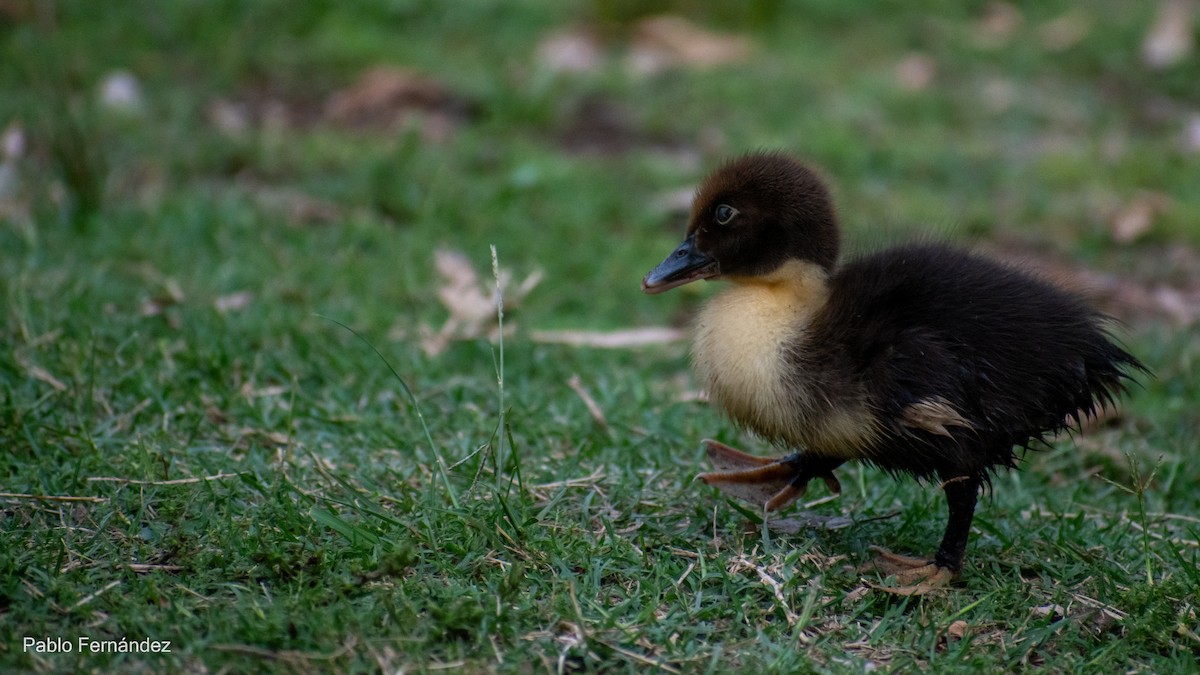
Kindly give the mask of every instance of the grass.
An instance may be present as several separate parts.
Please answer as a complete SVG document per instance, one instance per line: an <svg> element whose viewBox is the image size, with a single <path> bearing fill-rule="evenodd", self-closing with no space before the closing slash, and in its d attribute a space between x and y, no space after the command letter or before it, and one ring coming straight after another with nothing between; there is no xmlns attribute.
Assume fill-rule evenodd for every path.
<svg viewBox="0 0 1200 675"><path fill-rule="evenodd" d="M749 514L690 481L704 465L698 439L713 436L753 451L769 451L690 397L684 344L608 351L533 342L531 329L600 330L681 322L712 289L641 297L637 279L677 243L681 220L656 204L665 191L693 184L716 160L751 147L781 147L806 155L831 175L854 250L929 231L966 243L1013 242L1150 287L1190 279L1200 238L1200 169L1179 138L1199 103L1195 59L1153 72L1136 59L1154 7L1116 2L1026 5L1004 48L980 46L983 6L945 3L936 17L898 3L755 3L745 11L701 10L700 3L660 2L706 26L750 35L757 49L749 63L642 78L625 74L619 53L640 10L626 5L384 1L351 9L341 3L49 3L25 14L15 2L0 9L0 128L21 127L28 138L17 185L0 204L0 669L7 671L534 671L833 672L1047 668L1055 672L1190 672L1200 654L1197 464L1197 329L1130 307L1125 340L1154 370L1114 421L1027 457L1023 471L999 475L976 520L961 587L916 601L869 592L856 569L874 543L913 553L933 550L944 521L943 499L933 486L894 481L872 468L849 467L840 499L812 506L817 526L790 533L746 527ZM327 96L376 63L405 64L440 81L473 111L441 142L405 130L344 127L321 118ZM519 306L506 309L504 343L469 338L432 357L420 349L421 328L444 322L432 252L443 246L462 250L488 281L492 246L517 278L541 269L546 279ZM538 65L535 46L550 30L599 20L616 54L588 75L559 76ZM80 638L172 641L171 654L34 653L22 639ZM1112 242L1110 216L1145 190L1168 196L1149 233L1131 245ZM571 130L594 123L594 101L616 111L615 153L570 153ZM144 88L141 109L121 112L96 103L97 84L115 68L132 72ZM935 64L934 84L915 92L896 85L895 64L916 52ZM1082 16L1085 37L1063 50L1044 39L1048 23ZM222 132L210 113L219 100L243 106L247 128ZM568 383L574 375L605 416L601 425Z"/></svg>

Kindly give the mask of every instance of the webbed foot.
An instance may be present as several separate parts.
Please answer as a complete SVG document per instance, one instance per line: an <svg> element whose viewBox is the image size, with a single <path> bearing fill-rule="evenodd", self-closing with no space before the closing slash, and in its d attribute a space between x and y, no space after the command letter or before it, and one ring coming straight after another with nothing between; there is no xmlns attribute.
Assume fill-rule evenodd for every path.
<svg viewBox="0 0 1200 675"><path fill-rule="evenodd" d="M896 595L907 596L922 595L945 589L957 575L955 571L940 565L934 559L919 557L903 556L878 547L871 548L879 554L876 559L862 568L863 571L875 571L885 576L894 578L900 586L885 586L874 584L868 584L877 590Z"/></svg>
<svg viewBox="0 0 1200 675"><path fill-rule="evenodd" d="M821 460L814 461L797 453L777 459L752 456L714 440L704 440L708 456L716 471L699 474L697 479L715 487L725 494L764 508L768 511L777 511L804 495L808 482L813 478L821 478L833 493L841 493L840 484L832 471L841 461Z"/></svg>

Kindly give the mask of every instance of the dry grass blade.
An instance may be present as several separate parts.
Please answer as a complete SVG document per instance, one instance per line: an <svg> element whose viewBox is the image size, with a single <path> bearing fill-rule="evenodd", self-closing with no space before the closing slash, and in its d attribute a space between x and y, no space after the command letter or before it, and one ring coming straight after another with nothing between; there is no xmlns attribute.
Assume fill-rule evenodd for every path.
<svg viewBox="0 0 1200 675"><path fill-rule="evenodd" d="M607 429L608 423L602 410L584 386L578 374L573 374L566 384L580 397L592 418L601 428Z"/></svg>
<svg viewBox="0 0 1200 675"><path fill-rule="evenodd" d="M549 482L531 486L532 489L545 490L572 487L593 487L606 477L602 469L597 468L593 473L585 477L577 478L571 478L559 481Z"/></svg>
<svg viewBox="0 0 1200 675"><path fill-rule="evenodd" d="M609 641L597 639L595 641L607 646L616 652L625 656L641 664L648 666L670 673L681 673L682 671L665 663L631 650Z"/></svg>
<svg viewBox="0 0 1200 675"><path fill-rule="evenodd" d="M777 605L784 614L789 626L794 626L799 616L793 612L783 591L783 584L771 575L767 569L746 555L741 555L731 561L729 572L734 574L747 570L753 571L764 585L768 587L775 599Z"/></svg>
<svg viewBox="0 0 1200 675"><path fill-rule="evenodd" d="M530 333L530 337L534 342L586 347L607 348L611 349L630 348L679 342L686 338L686 331L669 327L645 327L612 331L535 330Z"/></svg>
<svg viewBox="0 0 1200 675"><path fill-rule="evenodd" d="M28 375L34 379L49 385L57 391L63 391L67 389L67 385L50 373L50 372L38 365L26 362L22 358L18 356L17 361L26 371Z"/></svg>
<svg viewBox="0 0 1200 675"><path fill-rule="evenodd" d="M123 484L164 486L190 484L236 477L241 474L235 473L220 473L213 475L200 477L166 480L147 480L131 479L119 477L88 477L87 482L110 482Z"/></svg>
<svg viewBox="0 0 1200 675"><path fill-rule="evenodd" d="M18 493L9 493L5 492L0 494L0 499L28 500L47 501L75 502L106 503L110 499L102 497L80 496L41 495Z"/></svg>
<svg viewBox="0 0 1200 675"><path fill-rule="evenodd" d="M310 661L329 661L338 659L350 652L357 643L357 639L351 635L340 648L329 653L309 652L304 652L292 650L272 650L251 645L229 644L213 644L211 648L220 651L238 653L273 660L278 660L294 664L303 664Z"/></svg>
<svg viewBox="0 0 1200 675"><path fill-rule="evenodd" d="M67 608L67 612L71 612L80 608L94 600L101 595L109 590L118 586L121 582L120 579L107 584L98 590L82 598L71 606Z"/></svg>

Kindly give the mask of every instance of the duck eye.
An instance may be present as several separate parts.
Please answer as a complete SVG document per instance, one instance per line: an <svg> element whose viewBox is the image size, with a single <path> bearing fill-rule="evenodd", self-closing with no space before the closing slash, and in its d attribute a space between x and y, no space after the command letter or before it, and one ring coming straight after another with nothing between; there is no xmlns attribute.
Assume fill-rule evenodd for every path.
<svg viewBox="0 0 1200 675"><path fill-rule="evenodd" d="M715 210L715 218L717 223L721 225L725 225L732 221L734 217L738 215L738 210L726 204L719 204Z"/></svg>

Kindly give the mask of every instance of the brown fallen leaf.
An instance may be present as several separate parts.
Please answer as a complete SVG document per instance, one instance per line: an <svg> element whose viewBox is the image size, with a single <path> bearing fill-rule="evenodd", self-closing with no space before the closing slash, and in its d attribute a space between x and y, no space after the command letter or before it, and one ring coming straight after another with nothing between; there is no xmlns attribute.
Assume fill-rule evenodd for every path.
<svg viewBox="0 0 1200 675"><path fill-rule="evenodd" d="M651 75L678 67L697 69L705 69L742 61L749 55L752 43L747 37L715 32L699 26L687 19L676 15L660 15L641 20L634 26L634 34L627 57L627 68L633 73L639 75Z"/></svg>
<svg viewBox="0 0 1200 675"><path fill-rule="evenodd" d="M26 140L24 129L19 123L14 121L9 123L3 133L0 143L4 156L3 160L16 160L20 158L25 154Z"/></svg>
<svg viewBox="0 0 1200 675"><path fill-rule="evenodd" d="M1153 224L1155 217L1169 208L1171 201L1166 194L1152 192L1141 192L1119 210L1113 217L1110 224L1110 232L1115 242L1123 244L1132 243L1150 230Z"/></svg>
<svg viewBox="0 0 1200 675"><path fill-rule="evenodd" d="M1010 3L1004 2L990 2L985 8L983 14L975 26L974 36L976 45L985 49L995 49L1007 45L1013 38L1023 22L1023 16L1020 10Z"/></svg>
<svg viewBox="0 0 1200 675"><path fill-rule="evenodd" d="M1192 113L1186 121L1183 133L1182 144L1184 151L1190 153L1200 153L1200 113Z"/></svg>
<svg viewBox="0 0 1200 675"><path fill-rule="evenodd" d="M444 283L437 291L438 298L450 312L451 317L471 326L487 322L497 310L495 291L484 288L466 256L457 251L443 249L435 252L435 268L443 277Z"/></svg>
<svg viewBox="0 0 1200 675"><path fill-rule="evenodd" d="M860 585L848 593L843 599L845 604L852 604L856 603L871 592L872 589L868 586L864 585Z"/></svg>
<svg viewBox="0 0 1200 675"><path fill-rule="evenodd" d="M1142 46L1142 61L1151 69L1163 69L1178 63L1189 55L1194 48L1194 14L1196 7L1194 0L1160 0L1155 20L1147 33Z"/></svg>
<svg viewBox="0 0 1200 675"><path fill-rule="evenodd" d="M895 67L895 80L901 89L911 92L918 92L928 89L935 79L936 73L936 65L932 58L926 55L918 53L913 53L904 57Z"/></svg>
<svg viewBox="0 0 1200 675"><path fill-rule="evenodd" d="M1048 617L1053 621L1057 621L1067 617L1067 611L1060 605L1056 604L1052 604L1032 608L1031 613L1038 617Z"/></svg>
<svg viewBox="0 0 1200 675"><path fill-rule="evenodd" d="M113 111L128 114L139 114L145 110L145 102L140 81L131 73L124 70L116 70L108 73L101 81L98 87L97 96L101 105L106 108Z"/></svg>
<svg viewBox="0 0 1200 675"><path fill-rule="evenodd" d="M27 208L22 194L27 191L23 180L21 164L26 144L24 131L21 125L11 121L0 136L0 221L9 218L15 220L24 220L23 215Z"/></svg>
<svg viewBox="0 0 1200 675"><path fill-rule="evenodd" d="M292 445L292 438L287 434L281 432L245 427L234 431L236 438L232 449L243 451L256 441L260 445L282 447ZM319 461L326 462L330 460L323 458Z"/></svg>
<svg viewBox="0 0 1200 675"><path fill-rule="evenodd" d="M248 399L262 398L267 397L276 397L288 393L288 387L281 385L270 385L256 389L253 382L247 381L242 384L238 393Z"/></svg>
<svg viewBox="0 0 1200 675"><path fill-rule="evenodd" d="M471 115L472 103L431 76L405 68L389 66L380 66L365 71L355 83L332 94L326 102L324 115L327 120L336 124L359 129L389 130L413 123L420 129L422 136L429 140L444 140Z"/></svg>
<svg viewBox="0 0 1200 675"><path fill-rule="evenodd" d="M446 321L438 331L422 325L422 347L429 356L440 354L453 341L479 338L485 335L494 336L498 329L496 280L481 281L464 253L455 250L441 249L435 252L435 268L443 279L443 284L438 288L437 297L450 314ZM518 284L514 284L511 272L501 268L498 272L498 281L505 311L514 310L542 279L541 271L534 271Z"/></svg>
<svg viewBox="0 0 1200 675"><path fill-rule="evenodd" d="M957 639L963 639L966 635L969 626L967 622L963 620L957 620L952 622L947 629L948 636Z"/></svg>
<svg viewBox="0 0 1200 675"><path fill-rule="evenodd" d="M253 294L247 291L241 291L218 297L214 301L214 309L219 313L224 314L243 309L249 305L253 299Z"/></svg>
<svg viewBox="0 0 1200 675"><path fill-rule="evenodd" d="M185 301L185 296L178 282L171 278L166 278L160 291L148 297L143 299L140 310L141 315L145 317L160 316L164 314L167 308L181 304Z"/></svg>
<svg viewBox="0 0 1200 675"><path fill-rule="evenodd" d="M230 420L227 414L214 404L209 404L205 406L205 413L208 420L212 423L218 425L222 425L227 424Z"/></svg>
<svg viewBox="0 0 1200 675"><path fill-rule="evenodd" d="M1195 322L1200 315L1200 295L1194 292L1189 295L1184 293L1177 289L1166 286L1160 286L1152 290L1151 297L1155 306L1174 320L1177 324L1186 325Z"/></svg>
<svg viewBox="0 0 1200 675"><path fill-rule="evenodd" d="M545 37L538 46L536 53L536 61L539 66L551 72L578 74L594 73L603 66L604 48L595 32L586 28L575 27L556 31Z"/></svg>

